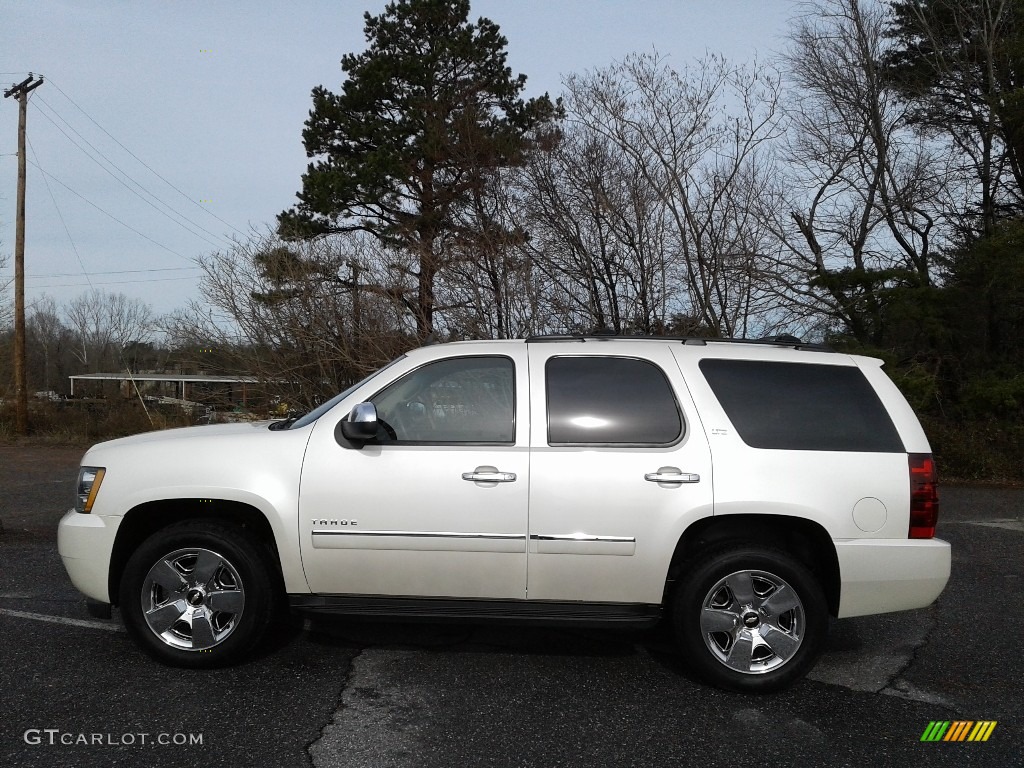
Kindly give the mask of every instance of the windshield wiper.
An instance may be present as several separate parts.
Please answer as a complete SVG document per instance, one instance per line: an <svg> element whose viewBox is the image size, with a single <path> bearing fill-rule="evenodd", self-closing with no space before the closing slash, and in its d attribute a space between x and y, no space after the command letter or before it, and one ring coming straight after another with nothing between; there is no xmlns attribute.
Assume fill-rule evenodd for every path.
<svg viewBox="0 0 1024 768"><path fill-rule="evenodd" d="M287 429L305 414L296 414L279 421L275 421L270 424L268 428L271 430L282 430Z"/></svg>

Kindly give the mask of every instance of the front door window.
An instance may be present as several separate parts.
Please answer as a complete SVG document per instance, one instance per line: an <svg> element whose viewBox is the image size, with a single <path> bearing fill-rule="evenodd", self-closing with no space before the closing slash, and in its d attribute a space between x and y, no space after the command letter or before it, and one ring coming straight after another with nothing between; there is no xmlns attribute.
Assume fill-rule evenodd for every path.
<svg viewBox="0 0 1024 768"><path fill-rule="evenodd" d="M509 358L493 356L446 359L428 364L411 372L392 384L372 398L382 429L377 441L406 444L447 444L506 445L514 443L515 429L514 366Z"/></svg>

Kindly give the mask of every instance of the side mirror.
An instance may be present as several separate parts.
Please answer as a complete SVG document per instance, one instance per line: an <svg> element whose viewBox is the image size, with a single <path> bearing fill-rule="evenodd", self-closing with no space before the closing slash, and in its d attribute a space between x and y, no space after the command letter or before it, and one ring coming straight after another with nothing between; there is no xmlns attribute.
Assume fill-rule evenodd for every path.
<svg viewBox="0 0 1024 768"><path fill-rule="evenodd" d="M372 439L377 435L378 427L377 413L373 403L363 402L354 406L347 419L340 423L342 436L351 441L364 442Z"/></svg>

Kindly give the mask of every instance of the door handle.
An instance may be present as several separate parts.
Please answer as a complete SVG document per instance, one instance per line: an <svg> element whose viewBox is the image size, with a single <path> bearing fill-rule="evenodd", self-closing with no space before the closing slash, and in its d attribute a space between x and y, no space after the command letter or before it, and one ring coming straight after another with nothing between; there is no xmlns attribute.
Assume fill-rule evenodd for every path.
<svg viewBox="0 0 1024 768"><path fill-rule="evenodd" d="M491 483L506 482L514 482L517 478L516 474L511 472L502 472L493 467L487 466L483 467L477 467L474 471L462 473L462 479L466 481Z"/></svg>
<svg viewBox="0 0 1024 768"><path fill-rule="evenodd" d="M662 467L658 472L644 474L644 480L658 483L681 484L696 483L700 481L700 474L682 473L678 469Z"/></svg>

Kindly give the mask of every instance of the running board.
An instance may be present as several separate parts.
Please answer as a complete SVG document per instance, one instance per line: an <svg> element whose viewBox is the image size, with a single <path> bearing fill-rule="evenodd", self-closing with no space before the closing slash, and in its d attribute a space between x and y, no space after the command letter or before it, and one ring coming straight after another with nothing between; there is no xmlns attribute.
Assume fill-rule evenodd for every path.
<svg viewBox="0 0 1024 768"><path fill-rule="evenodd" d="M318 595L290 594L288 598L291 609L305 614L362 617L386 620L439 622L456 621L471 623L528 623L549 625L641 627L652 626L662 617L661 605L623 603L600 603L512 600L497 600L363 596L359 595Z"/></svg>

